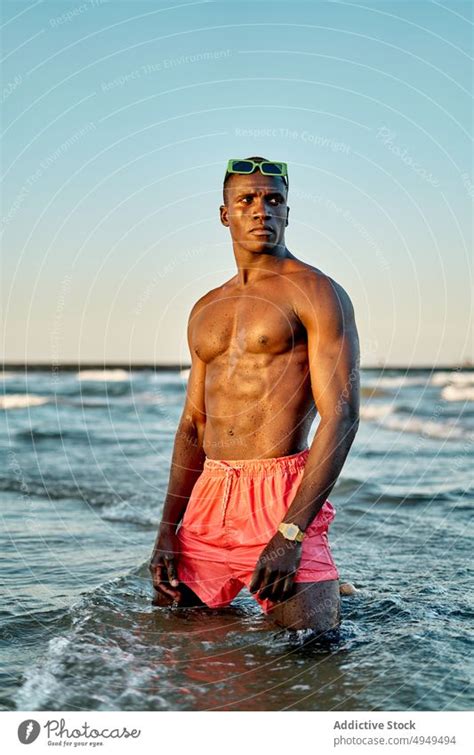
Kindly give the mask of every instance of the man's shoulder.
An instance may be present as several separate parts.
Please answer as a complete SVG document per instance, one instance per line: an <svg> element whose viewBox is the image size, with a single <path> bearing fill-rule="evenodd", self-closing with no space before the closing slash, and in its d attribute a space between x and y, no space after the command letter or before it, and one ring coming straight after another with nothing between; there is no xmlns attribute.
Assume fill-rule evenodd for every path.
<svg viewBox="0 0 474 755"><path fill-rule="evenodd" d="M315 316L326 317L330 318L337 313L341 315L353 313L352 303L348 293L339 282L323 271L307 263L300 263L304 266L296 271L298 275L297 298L297 309L302 312L310 311Z"/></svg>
<svg viewBox="0 0 474 755"><path fill-rule="evenodd" d="M341 284L329 275L320 269L308 263L303 262L299 260L290 261L297 263L290 268L289 272L299 275L298 284L302 287L303 295L309 295L332 299L336 296L348 296Z"/></svg>

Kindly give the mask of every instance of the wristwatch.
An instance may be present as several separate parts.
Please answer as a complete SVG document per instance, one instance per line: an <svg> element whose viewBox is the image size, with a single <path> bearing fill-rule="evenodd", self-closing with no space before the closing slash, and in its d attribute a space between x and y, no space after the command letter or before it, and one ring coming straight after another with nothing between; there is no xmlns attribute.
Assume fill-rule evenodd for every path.
<svg viewBox="0 0 474 755"><path fill-rule="evenodd" d="M278 530L287 540L293 541L302 542L305 536L305 534L296 524L292 523L286 523L284 522L279 525Z"/></svg>

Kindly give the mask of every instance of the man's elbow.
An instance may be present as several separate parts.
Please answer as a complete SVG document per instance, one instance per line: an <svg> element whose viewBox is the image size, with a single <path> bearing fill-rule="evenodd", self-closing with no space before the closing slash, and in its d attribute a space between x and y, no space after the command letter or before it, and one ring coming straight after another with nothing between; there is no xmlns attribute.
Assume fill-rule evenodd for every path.
<svg viewBox="0 0 474 755"><path fill-rule="evenodd" d="M188 440L193 445L202 445L203 435L204 437L205 419L192 414L184 413L178 427L177 433L180 437Z"/></svg>
<svg viewBox="0 0 474 755"><path fill-rule="evenodd" d="M355 436L358 432L360 419L359 410L352 409L343 414L343 422L348 432Z"/></svg>
<svg viewBox="0 0 474 755"><path fill-rule="evenodd" d="M360 417L358 407L355 407L348 404L341 406L337 406L335 411L332 415L332 420L334 421L343 428L345 433L350 433L354 435L357 433L359 427Z"/></svg>

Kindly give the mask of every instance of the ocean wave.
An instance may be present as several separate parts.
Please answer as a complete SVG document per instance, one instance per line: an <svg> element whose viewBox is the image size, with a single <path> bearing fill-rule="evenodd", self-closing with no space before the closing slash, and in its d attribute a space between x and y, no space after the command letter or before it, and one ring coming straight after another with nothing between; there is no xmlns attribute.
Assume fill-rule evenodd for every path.
<svg viewBox="0 0 474 755"><path fill-rule="evenodd" d="M334 490L339 494L347 494L355 491L360 492L363 487L365 488L370 487L370 483L365 480L360 480L356 478L340 476L337 481L335 485Z"/></svg>
<svg viewBox="0 0 474 755"><path fill-rule="evenodd" d="M118 640L112 637L103 638L99 635L88 634L80 628L67 636L60 636L50 640L46 656L26 672L23 684L14 695L17 710L128 710L163 710L173 708L161 694L149 691L158 687L170 693L172 689L172 680L163 680L164 670L159 665L164 648L159 648L154 659L156 666L144 663L144 657L137 655L132 636ZM93 681L88 676L88 668L93 676Z"/></svg>
<svg viewBox="0 0 474 755"><path fill-rule="evenodd" d="M174 400L174 397L165 395L161 392L144 391L140 393L133 393L133 399L134 403L141 404L162 405L170 403Z"/></svg>
<svg viewBox="0 0 474 755"><path fill-rule="evenodd" d="M29 407L38 406L48 403L50 401L50 397L30 394L7 394L0 396L0 407L5 410L16 409L20 409Z"/></svg>
<svg viewBox="0 0 474 755"><path fill-rule="evenodd" d="M148 514L143 509L143 505L141 506L137 503L136 507L129 502L123 501L122 502L109 506L103 508L100 514L101 518L106 520L134 524L146 527L156 527L160 524L161 516L157 513L152 513L151 510Z"/></svg>
<svg viewBox="0 0 474 755"><path fill-rule="evenodd" d="M87 370L82 370L76 373L76 379L83 381L88 381L117 382L128 381L132 379L132 375L130 372L123 369L109 369L99 370L85 369Z"/></svg>
<svg viewBox="0 0 474 755"><path fill-rule="evenodd" d="M402 485L397 485L392 482L385 484L377 483L380 502L394 501L398 504L402 503L417 504L425 504L429 501L430 503L449 502L457 509L459 500L468 499L471 494L472 490L469 485L465 486L457 484L428 483L424 484L418 481L410 486Z"/></svg>
<svg viewBox="0 0 474 755"><path fill-rule="evenodd" d="M104 446L116 446L129 452L133 452L135 449L129 447L134 446L143 442L143 437L133 432L114 434L107 432L100 433L96 423L94 429L88 428L76 428L74 429L31 427L16 431L14 434L15 440L36 442L47 441L58 441L58 444L67 441L73 440L78 442L87 444L90 448ZM147 435L147 440L151 437ZM143 453L142 448L139 453Z"/></svg>
<svg viewBox="0 0 474 755"><path fill-rule="evenodd" d="M144 564L144 578L135 577L133 572L104 583L83 596L68 609L69 626L66 631L50 640L43 656L25 670L22 683L12 698L17 710L49 710L153 709L157 710L172 707L160 694L153 694L150 690L158 686L170 694L175 684L173 668L170 680L166 680L167 666L163 659L166 648L163 643L142 639L144 622L151 635L156 629L154 619L150 611L151 590L148 571Z"/></svg>
<svg viewBox="0 0 474 755"><path fill-rule="evenodd" d="M390 391L373 386L369 385L361 385L360 390L360 395L365 398L385 397L390 395Z"/></svg>
<svg viewBox="0 0 474 755"><path fill-rule="evenodd" d="M444 387L441 393L442 398L447 401L454 402L474 401L474 385L460 384L451 384Z"/></svg>
<svg viewBox="0 0 474 755"><path fill-rule="evenodd" d="M361 407L360 416L362 420L372 421L389 430L400 431L408 433L416 433L428 437L452 440L470 438L474 435L472 431L451 420L441 421L427 420L412 413L406 417L406 407L399 413L400 408L393 404L382 403L384 404L367 404Z"/></svg>
<svg viewBox="0 0 474 755"><path fill-rule="evenodd" d="M69 430L64 429L52 430L32 427L27 429L22 430L15 432L15 438L18 440L39 441L46 440L58 440L56 441L73 440L91 442L93 435L90 431L78 429L76 430L69 429Z"/></svg>
<svg viewBox="0 0 474 755"><path fill-rule="evenodd" d="M0 492L18 492L30 497L35 496L52 500L72 499L82 503L100 507L114 504L124 499L119 494L109 489L100 490L88 488L81 482L74 483L62 482L55 478L50 479L44 475L41 480L28 478L6 477L0 478Z"/></svg>
<svg viewBox="0 0 474 755"><path fill-rule="evenodd" d="M81 399L75 400L60 399L57 403L65 406L69 406L78 408L83 409L109 409L116 405L123 406L123 403L118 404L110 400L106 401L99 398L94 400L93 395L86 400Z"/></svg>
<svg viewBox="0 0 474 755"><path fill-rule="evenodd" d="M373 386L376 388L403 388L411 386L419 386L427 384L427 376L420 375L416 376L407 375L387 376L375 376L365 377L362 372L362 381L364 385Z"/></svg>
<svg viewBox="0 0 474 755"><path fill-rule="evenodd" d="M474 385L474 371L442 371L436 373L432 376L431 385L442 386L450 384L459 385Z"/></svg>
<svg viewBox="0 0 474 755"><path fill-rule="evenodd" d="M131 381L119 381L119 380L111 382L103 381L82 381L78 383L80 389L76 391L76 395L89 397L94 396L107 397L107 400L114 398L126 397L132 394L132 385Z"/></svg>
<svg viewBox="0 0 474 755"><path fill-rule="evenodd" d="M165 384L170 387L172 386L183 387L188 377L187 372L190 372L190 370L175 371L171 371L155 372L150 376L149 381L152 383L158 383L161 387Z"/></svg>
<svg viewBox="0 0 474 755"><path fill-rule="evenodd" d="M40 710L45 702L58 696L61 692L61 681L59 673L62 659L67 656L67 650L71 640L65 636L55 637L49 641L48 654L45 660L38 665L28 670L24 682L15 695L15 702L19 710Z"/></svg>
<svg viewBox="0 0 474 755"><path fill-rule="evenodd" d="M361 406L360 411L360 415L361 419L370 420L374 420L383 418L392 413L394 410L395 405L393 403L389 404L383 403L385 404L368 404Z"/></svg>
<svg viewBox="0 0 474 755"><path fill-rule="evenodd" d="M378 507L384 503L408 504L413 507L418 504L435 503L449 503L452 508L457 508L461 500L469 501L473 491L470 479L465 481L458 479L445 483L436 480L424 482L422 478L398 483L393 480L383 482L379 480L371 479L360 481L349 478L340 478L334 488L333 495L344 496L344 501L341 505L345 515L368 516L378 517Z"/></svg>
<svg viewBox="0 0 474 755"><path fill-rule="evenodd" d="M427 421L414 416L406 417L388 416L382 422L383 426L391 430L395 430L410 433L414 433L433 438L452 440L463 439L465 438L470 439L473 435L472 431L462 427L455 423L450 421L443 422Z"/></svg>
<svg viewBox="0 0 474 755"><path fill-rule="evenodd" d="M105 383L96 383L90 382L58 385L44 384L37 386L38 393L28 393L22 390L23 386L15 386L14 391L7 391L0 396L0 407L9 408L22 408L29 405L40 405L44 403L53 403L58 406L76 406L81 408L101 406L106 408L113 403L119 407L133 404L133 395L130 383L125 382Z"/></svg>

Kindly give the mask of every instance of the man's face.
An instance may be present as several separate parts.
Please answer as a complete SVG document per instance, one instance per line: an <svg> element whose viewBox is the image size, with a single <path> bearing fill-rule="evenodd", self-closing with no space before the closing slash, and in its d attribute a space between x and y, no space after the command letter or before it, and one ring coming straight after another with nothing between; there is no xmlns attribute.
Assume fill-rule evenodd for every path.
<svg viewBox="0 0 474 755"><path fill-rule="evenodd" d="M284 245L284 235L289 209L287 205L287 190L281 178L273 176L264 176L258 171L249 175L233 174L226 187L226 204L220 207L221 222L230 229L233 241L248 251L256 253L269 251L277 245Z"/></svg>

